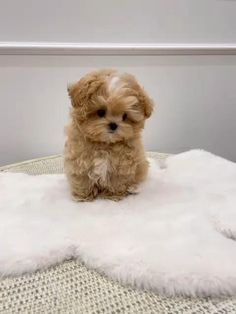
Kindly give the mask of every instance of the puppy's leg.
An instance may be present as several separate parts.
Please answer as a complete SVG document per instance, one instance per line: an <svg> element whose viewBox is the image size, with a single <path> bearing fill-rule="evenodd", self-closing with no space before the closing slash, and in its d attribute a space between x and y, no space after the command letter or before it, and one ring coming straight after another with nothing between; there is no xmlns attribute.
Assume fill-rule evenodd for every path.
<svg viewBox="0 0 236 314"><path fill-rule="evenodd" d="M127 181L127 178L120 176L116 177L115 177L113 181L112 179L109 186L108 186L101 192L99 196L102 198L111 200L115 201L119 201L130 194L131 194L131 191L129 191L129 185Z"/></svg>
<svg viewBox="0 0 236 314"><path fill-rule="evenodd" d="M129 175L125 175L115 176L111 179L110 186L102 193L101 197L103 198L110 199L116 201L118 201L129 195L139 194L139 184L146 178L148 170L148 163L145 159L144 161L135 165L134 166L134 171L130 171Z"/></svg>
<svg viewBox="0 0 236 314"><path fill-rule="evenodd" d="M98 193L98 189L90 180L87 176L73 176L73 178L71 178L70 183L72 198L75 201L81 202L84 201L91 201L95 199Z"/></svg>
<svg viewBox="0 0 236 314"><path fill-rule="evenodd" d="M139 192L139 184L146 179L148 171L149 164L148 161L144 160L144 162L137 164L135 175L133 181L130 182L130 186L128 188L129 193L132 194L138 194Z"/></svg>
<svg viewBox="0 0 236 314"><path fill-rule="evenodd" d="M145 160L142 162L137 164L137 166L135 174L135 183L138 184L143 181L144 181L147 176L149 166L149 162L146 160Z"/></svg>

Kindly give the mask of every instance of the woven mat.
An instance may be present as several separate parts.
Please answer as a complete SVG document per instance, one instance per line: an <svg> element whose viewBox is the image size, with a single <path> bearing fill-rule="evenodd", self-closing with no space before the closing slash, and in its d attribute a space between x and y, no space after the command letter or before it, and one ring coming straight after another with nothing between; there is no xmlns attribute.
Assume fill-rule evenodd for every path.
<svg viewBox="0 0 236 314"><path fill-rule="evenodd" d="M67 261L63 263L46 270L14 278L7 278L0 281L0 313L30 313L35 314L40 313L70 313L95 314L105 313L109 314L116 313L142 313L146 314L157 313L163 314L170 313L183 313L194 314L207 313L236 313L236 298L199 298L195 299L191 298L169 298L161 296L148 292L135 290L128 287L124 287L89 269L84 265L78 261ZM35 175L45 173L61 173L63 170L63 162L61 156L54 156L50 157L34 160L0 168L0 171L6 171L23 172ZM167 156L163 154L150 153L151 156L162 160Z"/></svg>

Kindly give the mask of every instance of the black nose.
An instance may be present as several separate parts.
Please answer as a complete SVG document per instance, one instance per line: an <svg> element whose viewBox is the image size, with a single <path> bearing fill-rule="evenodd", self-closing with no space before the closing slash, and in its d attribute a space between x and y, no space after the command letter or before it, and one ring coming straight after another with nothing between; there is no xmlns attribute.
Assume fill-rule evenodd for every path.
<svg viewBox="0 0 236 314"><path fill-rule="evenodd" d="M109 128L114 131L115 130L117 129L118 125L116 123L112 122L110 123L109 124Z"/></svg>

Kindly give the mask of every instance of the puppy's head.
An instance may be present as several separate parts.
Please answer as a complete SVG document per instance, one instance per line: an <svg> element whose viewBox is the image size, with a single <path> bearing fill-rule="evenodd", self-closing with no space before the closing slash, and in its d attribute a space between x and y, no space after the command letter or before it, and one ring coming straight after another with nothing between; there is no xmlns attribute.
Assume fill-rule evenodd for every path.
<svg viewBox="0 0 236 314"><path fill-rule="evenodd" d="M153 108L153 103L146 93L133 76L129 74L121 74L113 70L100 70L88 74L75 84L68 87L68 92L71 99L72 107L72 118L86 137L93 141L100 142L112 143L129 140L136 137L144 126L145 119L151 116Z"/></svg>

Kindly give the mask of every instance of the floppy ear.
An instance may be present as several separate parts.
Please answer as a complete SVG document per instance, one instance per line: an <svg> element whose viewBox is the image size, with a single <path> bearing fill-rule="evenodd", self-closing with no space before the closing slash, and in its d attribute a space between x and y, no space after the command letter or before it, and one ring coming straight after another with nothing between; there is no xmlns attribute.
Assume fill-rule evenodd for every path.
<svg viewBox="0 0 236 314"><path fill-rule="evenodd" d="M98 78L98 74L97 72L93 72L88 74L83 77L77 82L73 84L69 84L67 87L68 93L71 100L71 105L75 108L81 107L87 105L88 102L93 94L95 94L102 84L102 80Z"/></svg>
<svg viewBox="0 0 236 314"><path fill-rule="evenodd" d="M71 100L71 105L75 108L79 106L80 100L80 82L76 82L78 83L71 84L71 83L67 85L67 91L69 96Z"/></svg>
<svg viewBox="0 0 236 314"><path fill-rule="evenodd" d="M73 84L69 84L67 87L68 94L71 100L71 105L75 108L81 107L85 105L88 100L89 96L88 92L89 90L89 82L85 82L87 81L83 78L81 80Z"/></svg>
<svg viewBox="0 0 236 314"><path fill-rule="evenodd" d="M71 100L71 104L74 109L74 111L72 111L72 117L73 115L76 119L83 120L87 117L86 116L90 102L91 96L95 94L101 86L102 82L99 78L97 73L93 72L86 75L77 82L73 84L70 84L67 86L68 94Z"/></svg>
<svg viewBox="0 0 236 314"><path fill-rule="evenodd" d="M140 87L140 91L138 97L139 101L143 108L145 116L145 118L149 118L151 116L153 109L154 104L152 100L147 94L144 89Z"/></svg>
<svg viewBox="0 0 236 314"><path fill-rule="evenodd" d="M71 112L72 117L76 119L81 121L85 119L86 117L86 110L88 102L88 98L89 96L88 94L89 84L86 84L86 81L82 78L81 80L73 84L68 85L67 88L68 94L71 100L71 104L74 110L72 111Z"/></svg>
<svg viewBox="0 0 236 314"><path fill-rule="evenodd" d="M137 81L135 77L133 75L126 73L123 76L123 78L127 81L128 85L129 85L133 86L131 88L133 91L138 100L139 104L141 107L144 114L144 116L146 119L150 117L152 113L153 109L153 102L144 89L140 85Z"/></svg>

